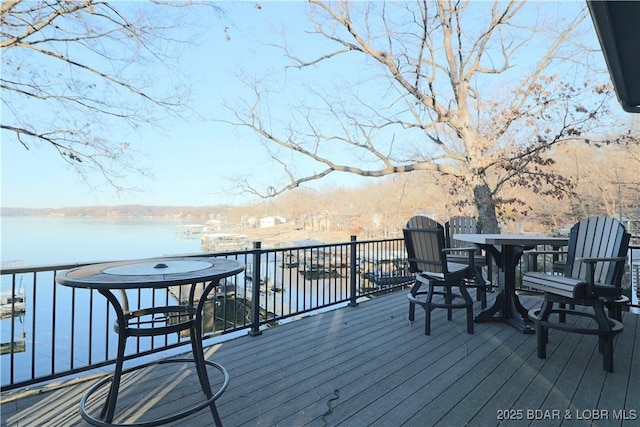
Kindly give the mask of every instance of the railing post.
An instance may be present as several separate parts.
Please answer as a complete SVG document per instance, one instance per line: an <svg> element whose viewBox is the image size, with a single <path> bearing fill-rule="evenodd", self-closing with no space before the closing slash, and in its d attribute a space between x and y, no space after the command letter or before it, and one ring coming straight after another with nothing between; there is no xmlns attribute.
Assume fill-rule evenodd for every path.
<svg viewBox="0 0 640 427"><path fill-rule="evenodd" d="M628 255L629 263L630 281L631 299L631 303L632 307L630 311L635 314L639 314L640 312L639 306L640 294L640 262L634 258L634 250L640 249L640 246L632 245L629 248L629 257Z"/></svg>
<svg viewBox="0 0 640 427"><path fill-rule="evenodd" d="M261 242L253 242L252 261L252 310L251 327L249 333L252 336L257 336L262 334L259 328L260 326L260 282L261 260Z"/></svg>
<svg viewBox="0 0 640 427"><path fill-rule="evenodd" d="M356 278L357 256L357 236L352 235L350 239L350 301L348 305L351 307L357 307L357 295Z"/></svg>

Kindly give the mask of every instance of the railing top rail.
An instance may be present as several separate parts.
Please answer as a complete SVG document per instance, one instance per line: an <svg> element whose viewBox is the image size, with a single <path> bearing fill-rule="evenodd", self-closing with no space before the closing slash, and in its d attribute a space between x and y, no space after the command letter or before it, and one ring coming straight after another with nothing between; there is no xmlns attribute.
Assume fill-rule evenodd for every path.
<svg viewBox="0 0 640 427"><path fill-rule="evenodd" d="M85 266L88 265L101 263L99 262L84 262L82 263L74 263L54 264L32 265L27 265L22 267L18 267L4 268L0 269L0 275L11 274L20 274L36 272L40 272L56 270L62 270Z"/></svg>
<svg viewBox="0 0 640 427"><path fill-rule="evenodd" d="M63 270L85 266L95 264L110 262L126 261L128 260L104 260L100 261L95 261L34 265L25 265L18 267L0 268L0 275L11 274L19 274L57 270ZM268 248L260 248L260 252L282 252L308 249L327 248L339 246L349 246L352 242L346 241L344 242L315 244L295 246ZM246 250L203 253L180 254L162 255L168 257L176 256L185 257L222 256L234 256L251 254L255 249L244 249ZM392 239L380 239L358 240L358 245L366 244L387 242L400 241L400 238Z"/></svg>

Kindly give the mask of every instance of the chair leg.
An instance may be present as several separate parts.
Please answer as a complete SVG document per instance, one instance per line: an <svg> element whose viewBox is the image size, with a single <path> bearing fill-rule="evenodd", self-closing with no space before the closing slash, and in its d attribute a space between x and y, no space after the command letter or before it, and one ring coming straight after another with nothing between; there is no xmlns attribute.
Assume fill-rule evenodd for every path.
<svg viewBox="0 0 640 427"><path fill-rule="evenodd" d="M609 316L614 319L620 322L622 322L622 310L620 306L614 304L609 310Z"/></svg>
<svg viewBox="0 0 640 427"><path fill-rule="evenodd" d="M437 295L442 295L447 311L447 318L450 322L453 318L453 307L455 300L461 295L466 304L456 304L456 308L466 308L467 316L467 333L474 334L473 300L468 291L465 282L455 283L436 283L429 281L421 284L427 284L428 288L425 298L425 302L420 301L418 302L410 300L409 307L409 321L415 321L415 308L416 304L420 305L425 311L425 335L430 335L431 325L431 313L435 308L433 302L433 297L436 292L435 286L443 286L443 291L438 290ZM417 288L413 288L410 295L417 296ZM454 287L458 287L460 291L460 295L454 294ZM435 306L444 307L440 301ZM421 296L426 294L422 291Z"/></svg>
<svg viewBox="0 0 640 427"><path fill-rule="evenodd" d="M410 322L413 322L415 319L415 303L412 301L410 301L409 306L409 313L408 317ZM416 280L413 285L411 290L410 293L415 297L420 287L420 283Z"/></svg>
<svg viewBox="0 0 640 427"><path fill-rule="evenodd" d="M431 308L428 304L425 307L425 330L424 334L426 335L430 335L431 319Z"/></svg>
<svg viewBox="0 0 640 427"><path fill-rule="evenodd" d="M622 308L628 301L628 297L623 297L619 299L612 301L606 301L605 304L608 310L608 316L612 319L622 322L623 311Z"/></svg>
<svg viewBox="0 0 640 427"><path fill-rule="evenodd" d="M614 335L612 330L612 326L606 314L602 303L598 303L593 306L595 318L600 332L599 339L599 350L603 358L603 369L608 372L613 372L613 345Z"/></svg>
<svg viewBox="0 0 640 427"><path fill-rule="evenodd" d="M465 285L464 281L459 284L460 293L464 300L466 304L467 324L467 334L473 334L474 332L473 306L473 301L471 297L468 292L466 285Z"/></svg>
<svg viewBox="0 0 640 427"><path fill-rule="evenodd" d="M604 336L600 336L599 342L600 350L602 354L603 360L603 369L608 372L613 372L613 335L606 335Z"/></svg>
<svg viewBox="0 0 640 427"><path fill-rule="evenodd" d="M541 325L540 322L536 322L539 324L536 329L537 341L537 357L540 359L546 359L546 346L548 342L548 327Z"/></svg>
<svg viewBox="0 0 640 427"><path fill-rule="evenodd" d="M409 316L408 314L409 321L413 322L415 319L415 303L411 302L409 304Z"/></svg>
<svg viewBox="0 0 640 427"><path fill-rule="evenodd" d="M548 321L548 320L553 308L553 302L548 300L548 299L545 295L545 299L540 310L538 318L535 322L536 323L537 345L537 352L538 358L542 359L546 359L546 346L548 342L548 327L543 324Z"/></svg>
<svg viewBox="0 0 640 427"><path fill-rule="evenodd" d="M544 317L544 321L547 321L550 311L551 311L552 303L548 303L548 312L546 307L542 308L539 314L539 318L535 322L536 326L537 344L537 357L540 359L546 359L546 346L548 343L548 327L543 325L543 315ZM542 312L543 308L547 313L545 314Z"/></svg>
<svg viewBox="0 0 640 427"><path fill-rule="evenodd" d="M474 272L474 280L477 287L476 294L476 298L481 304L481 309L485 309L487 305L487 299L486 295L487 291L486 287L486 283L483 277L482 271L482 267L477 267L473 270Z"/></svg>
<svg viewBox="0 0 640 427"><path fill-rule="evenodd" d="M425 313L425 335L430 335L431 325L431 312L436 308L431 305L433 301L433 296L436 291L434 283L430 281L428 285L428 292L426 300L426 304L424 305Z"/></svg>
<svg viewBox="0 0 640 427"><path fill-rule="evenodd" d="M486 289L483 288L479 291L481 292L480 299L481 309L485 309L487 306L487 302Z"/></svg>

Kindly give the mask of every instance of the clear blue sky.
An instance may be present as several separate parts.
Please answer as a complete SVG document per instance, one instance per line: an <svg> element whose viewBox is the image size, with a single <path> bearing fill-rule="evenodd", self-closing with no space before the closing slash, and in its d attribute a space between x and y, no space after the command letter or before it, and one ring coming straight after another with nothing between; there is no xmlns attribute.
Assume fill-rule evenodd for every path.
<svg viewBox="0 0 640 427"><path fill-rule="evenodd" d="M142 192L118 194L108 186L89 188L72 169L59 159L54 151L46 147L35 148L28 151L14 141L3 141L1 154L2 206L31 208L121 204L172 205L210 205L224 203L241 203L250 200L245 196L232 196L228 190L234 184L227 178L252 172L265 160L262 152L252 149L246 138L256 138L219 123L174 121L163 130L146 129L128 138L140 154L137 159L141 167L148 169L155 177L151 179L142 176L130 175L125 180L126 185L138 187ZM221 105L222 99L232 100L245 90L235 75L239 69L249 74L262 75L267 70L280 70L284 60L277 50L263 45L281 42L278 29L286 28L288 34L298 34L297 38L286 40L292 44L304 43L305 37L303 29L308 23L306 12L309 6L304 2L277 2L261 1L261 9L255 8L256 2L218 2L229 20L213 22L204 38L207 42L193 50L182 60L182 65L192 76L195 89L194 108L211 117L226 115ZM344 182L349 178L337 175L318 183L321 187ZM567 5L572 8L584 7L584 1ZM226 24L231 39L227 42L223 28ZM363 181L351 178L352 184ZM271 178L266 174L264 180Z"/></svg>
<svg viewBox="0 0 640 427"><path fill-rule="evenodd" d="M250 173L254 164L263 161L262 154L240 147L234 128L218 123L197 121L186 123L176 120L163 129L148 128L139 134L124 136L140 154L136 157L141 167L148 169L153 176L152 180L144 176L128 175L124 182L143 191L119 194L107 185L91 188L49 147L43 146L26 150L14 140L2 141L2 206L31 208L121 204L172 205L207 205L244 202L248 197L233 196L226 190L234 184L227 179L241 173ZM229 3L219 2L227 18L214 19L206 33L199 37L206 42L191 49L181 62L182 67L192 76L194 107L208 117L215 117L222 114L221 102L223 98L233 100L242 88L235 74L240 68L256 73L258 68L271 67L264 55L260 55L261 44L273 39L273 30L281 26L304 21L307 5L301 2L262 3L262 9L257 9L254 2ZM231 38L227 42L224 30L225 25Z"/></svg>

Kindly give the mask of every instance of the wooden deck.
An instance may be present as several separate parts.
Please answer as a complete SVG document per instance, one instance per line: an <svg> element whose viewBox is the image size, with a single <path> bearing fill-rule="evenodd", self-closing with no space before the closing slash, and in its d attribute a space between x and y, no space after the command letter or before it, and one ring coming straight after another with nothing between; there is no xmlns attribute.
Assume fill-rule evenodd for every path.
<svg viewBox="0 0 640 427"><path fill-rule="evenodd" d="M423 336L424 311L417 310L417 320L411 326L407 319L408 304L405 291L363 302L356 308L343 308L273 328L256 337L245 336L208 347L207 357L222 364L230 372L231 384L218 401L218 408L225 426L458 426L521 425L544 426L636 426L640 417L640 316L624 313L625 330L616 340L614 374L603 371L595 337L551 331L547 360L536 358L536 336L521 334L503 323L475 324L475 335L466 335L463 312L454 313L454 321L447 322L442 309L434 312L431 336ZM188 363L158 365L128 374L117 409L126 422L140 422L186 406L200 398L199 387ZM36 394L23 392L2 396L2 426L76 426L87 425L78 414L78 401L91 382L81 382ZM204 410L172 425L212 426L211 413ZM526 297L521 299L527 308L539 303L538 298ZM133 392L140 389L151 390L145 396ZM215 371L210 370L212 381L217 379ZM520 420L500 420L501 416Z"/></svg>

